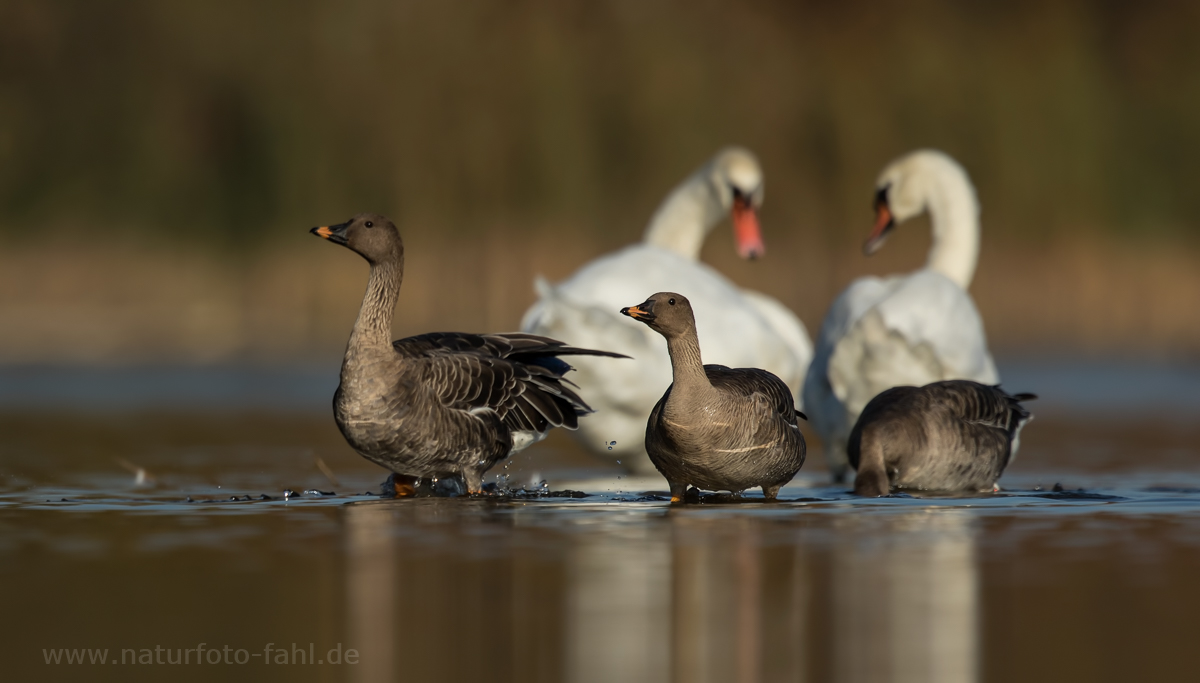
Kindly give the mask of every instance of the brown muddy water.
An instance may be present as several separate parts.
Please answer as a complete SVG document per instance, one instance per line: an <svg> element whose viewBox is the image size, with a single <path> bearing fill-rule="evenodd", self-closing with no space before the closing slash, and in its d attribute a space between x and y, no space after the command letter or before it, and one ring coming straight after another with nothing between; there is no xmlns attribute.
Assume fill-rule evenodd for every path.
<svg viewBox="0 0 1200 683"><path fill-rule="evenodd" d="M615 467L589 460L562 434L537 445L500 472L512 487L581 490L587 497L382 500L373 495L384 475L345 447L327 410L330 373L285 369L0 369L0 644L5 680L588 681L1052 681L1183 680L1195 674L1191 653L1200 633L1200 440L1197 372L1180 368L1042 363L1002 365L1010 388L1044 394L1000 494L957 499L857 499L828 482L817 451L776 505L754 500L675 507L655 496L661 481L619 478Z"/></svg>

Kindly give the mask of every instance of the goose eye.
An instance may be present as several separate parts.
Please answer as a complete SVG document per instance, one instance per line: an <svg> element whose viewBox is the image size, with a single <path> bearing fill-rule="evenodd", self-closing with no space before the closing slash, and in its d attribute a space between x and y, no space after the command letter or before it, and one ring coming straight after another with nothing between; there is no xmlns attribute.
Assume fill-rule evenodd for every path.
<svg viewBox="0 0 1200 683"><path fill-rule="evenodd" d="M675 305L676 301L674 298L670 298L668 302L670 306L671 305Z"/></svg>
<svg viewBox="0 0 1200 683"><path fill-rule="evenodd" d="M373 222L369 221L368 220L365 224L365 227L370 228L374 227L373 226Z"/></svg>

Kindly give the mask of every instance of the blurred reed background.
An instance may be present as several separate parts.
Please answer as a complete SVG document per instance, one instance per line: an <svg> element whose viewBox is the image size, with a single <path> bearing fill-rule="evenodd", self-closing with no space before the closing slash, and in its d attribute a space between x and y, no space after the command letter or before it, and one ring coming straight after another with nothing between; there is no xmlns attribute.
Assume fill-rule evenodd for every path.
<svg viewBox="0 0 1200 683"><path fill-rule="evenodd" d="M875 175L888 160L915 147L936 146L957 157L974 177L983 208L984 249L973 291L997 353L1129 355L1195 359L1200 351L1200 255L1194 195L1200 164L1200 6L1193 2L857 2L616 0L461 3L383 0L236 2L2 0L0 15L0 362L303 360L334 353L343 346L366 280L363 262L310 236L306 229L372 210L395 217L407 241L409 266L396 334L438 329L515 330L538 273L560 280L589 259L636 239L665 192L725 143L745 144L759 155L766 173L765 261L737 262L727 228L713 233L703 257L738 282L781 298L815 332L832 297L855 276L915 269L929 243L927 220L904 226L876 258L861 257Z"/></svg>

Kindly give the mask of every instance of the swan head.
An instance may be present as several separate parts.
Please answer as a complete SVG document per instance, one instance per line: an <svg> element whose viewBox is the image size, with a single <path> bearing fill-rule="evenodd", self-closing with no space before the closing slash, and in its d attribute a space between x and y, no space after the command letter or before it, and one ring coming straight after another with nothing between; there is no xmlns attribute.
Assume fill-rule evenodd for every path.
<svg viewBox="0 0 1200 683"><path fill-rule="evenodd" d="M359 254L372 264L402 261L404 252L403 242L394 223L384 216L378 214L362 213L341 224L311 228L310 232L334 243L345 246Z"/></svg>
<svg viewBox="0 0 1200 683"><path fill-rule="evenodd" d="M872 254L882 246L893 229L898 225L929 210L931 204L936 198L944 196L951 185L966 187L973 201L973 195L966 172L954 159L941 151L924 149L912 152L893 161L881 172L875 185L874 208L876 215L875 225L864 247L864 252L868 255Z"/></svg>
<svg viewBox="0 0 1200 683"><path fill-rule="evenodd" d="M744 258L752 259L763 256L765 252L757 215L763 200L763 175L757 159L750 151L740 147L728 147L721 150L673 190L659 206L646 229L643 239L648 244L671 250L691 260L697 260L707 234L727 217L731 217L738 253Z"/></svg>
<svg viewBox="0 0 1200 683"><path fill-rule="evenodd" d="M672 292L660 292L651 296L643 303L621 309L621 313L643 323L668 338L678 336L695 329L694 313L688 299L680 294Z"/></svg>
<svg viewBox="0 0 1200 683"><path fill-rule="evenodd" d="M707 166L705 175L711 190L722 210L714 223L725 215L731 216L738 253L742 258L751 259L759 258L766 254L757 215L764 199L763 176L758 160L753 153L743 147L727 147L716 154Z"/></svg>

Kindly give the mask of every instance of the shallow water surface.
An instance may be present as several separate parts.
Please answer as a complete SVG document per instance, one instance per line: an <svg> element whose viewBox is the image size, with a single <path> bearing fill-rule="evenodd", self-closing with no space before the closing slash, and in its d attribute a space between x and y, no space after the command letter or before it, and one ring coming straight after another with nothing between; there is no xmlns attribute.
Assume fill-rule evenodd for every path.
<svg viewBox="0 0 1200 683"><path fill-rule="evenodd" d="M1200 635L1200 427L1151 414L1098 420L1052 412L1032 422L999 494L973 497L857 499L828 481L815 447L800 477L771 505L754 493L742 501L671 507L657 478L625 478L612 465L592 462L563 435L553 436L497 471L502 484L542 491L580 490L584 497L381 500L374 494L384 473L347 450L329 415L286 406L282 412L167 406L160 410L130 405L62 413L30 405L0 413L0 603L6 618L0 648L11 680L202 680L795 681L950 681L1175 680L1191 672L1190 648Z"/></svg>

